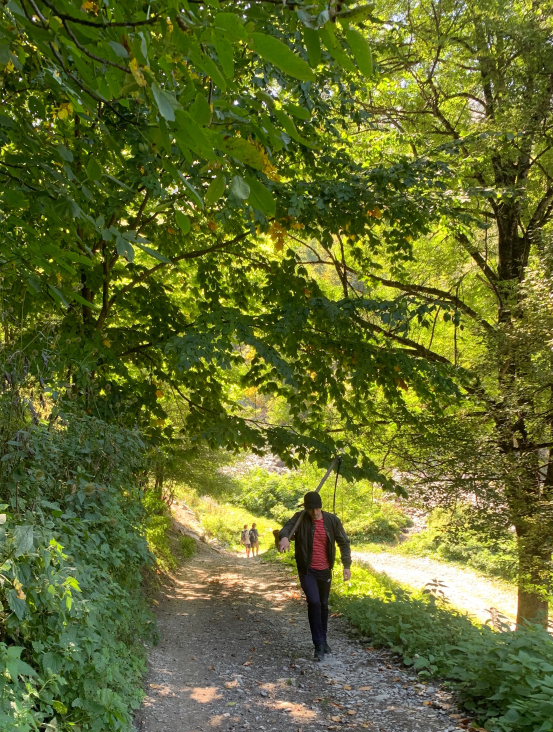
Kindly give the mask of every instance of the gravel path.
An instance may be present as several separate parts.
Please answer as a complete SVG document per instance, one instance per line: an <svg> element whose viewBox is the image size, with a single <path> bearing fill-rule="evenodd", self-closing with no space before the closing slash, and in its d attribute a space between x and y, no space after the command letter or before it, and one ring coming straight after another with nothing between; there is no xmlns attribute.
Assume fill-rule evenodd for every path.
<svg viewBox="0 0 553 732"><path fill-rule="evenodd" d="M356 560L369 564L376 571L385 573L393 579L418 589L422 589L430 583L437 581L446 598L456 607L483 621L491 620L493 608L512 623L516 618L517 596L515 590L511 590L468 569L462 569L455 566L424 557L412 557L383 552L379 553L354 552L351 553Z"/></svg>
<svg viewBox="0 0 553 732"><path fill-rule="evenodd" d="M320 663L313 663L305 607L296 578L284 568L261 561L236 557L198 541L199 554L185 564L165 593L160 596L157 611L161 640L151 653L146 700L135 723L140 732L227 732L231 730L251 730L257 732L312 732L341 729L356 732L368 729L377 732L463 732L470 723L457 711L448 693L432 685L421 683L413 673L401 668L387 651L373 650L366 641L352 638L352 630L342 617L331 618L329 641L335 652ZM177 511L177 517L186 522L185 513Z"/></svg>

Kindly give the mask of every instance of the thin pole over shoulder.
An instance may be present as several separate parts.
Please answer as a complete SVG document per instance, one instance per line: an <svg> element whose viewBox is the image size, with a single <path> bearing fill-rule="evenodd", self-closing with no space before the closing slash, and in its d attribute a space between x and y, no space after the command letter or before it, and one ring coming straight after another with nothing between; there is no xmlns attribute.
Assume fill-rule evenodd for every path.
<svg viewBox="0 0 553 732"><path fill-rule="evenodd" d="M341 454L332 461L326 473L315 490L319 493L324 484L334 469L336 467L340 465L342 458ZM289 539L291 540L299 526L306 513L305 508L300 514L293 527L290 533Z"/></svg>

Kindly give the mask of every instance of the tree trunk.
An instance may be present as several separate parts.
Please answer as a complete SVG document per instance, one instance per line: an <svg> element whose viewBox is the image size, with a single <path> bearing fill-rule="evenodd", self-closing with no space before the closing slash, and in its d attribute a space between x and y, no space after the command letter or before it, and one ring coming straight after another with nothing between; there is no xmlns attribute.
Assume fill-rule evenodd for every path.
<svg viewBox="0 0 553 732"><path fill-rule="evenodd" d="M551 591L552 563L551 541L548 529L535 520L529 526L527 522L516 526L519 564L518 593L517 627L521 627L530 622L547 626L548 620L548 597Z"/></svg>

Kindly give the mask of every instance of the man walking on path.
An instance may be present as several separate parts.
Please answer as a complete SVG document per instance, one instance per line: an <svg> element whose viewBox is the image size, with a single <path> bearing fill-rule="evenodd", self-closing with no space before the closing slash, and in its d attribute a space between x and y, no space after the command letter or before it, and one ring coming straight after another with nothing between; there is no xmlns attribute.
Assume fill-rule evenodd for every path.
<svg viewBox="0 0 553 732"><path fill-rule="evenodd" d="M328 606L332 574L336 553L336 543L339 547L343 565L344 581L351 580L351 556L349 539L338 517L334 514L322 511L322 500L318 492L312 491L305 494L304 499L305 514L295 533L295 557L301 585L306 597L308 608L308 616L314 648L314 660L321 661L331 650L327 642ZM282 553L290 548L290 535L300 514L298 511L279 532L279 549Z"/></svg>

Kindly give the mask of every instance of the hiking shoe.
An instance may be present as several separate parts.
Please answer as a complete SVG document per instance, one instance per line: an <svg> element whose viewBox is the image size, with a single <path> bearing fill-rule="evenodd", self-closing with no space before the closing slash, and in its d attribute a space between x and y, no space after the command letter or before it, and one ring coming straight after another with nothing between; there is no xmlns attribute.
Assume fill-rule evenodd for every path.
<svg viewBox="0 0 553 732"><path fill-rule="evenodd" d="M323 660L325 651L324 650L324 646L320 645L315 646L313 661L318 661L318 662Z"/></svg>
<svg viewBox="0 0 553 732"><path fill-rule="evenodd" d="M323 647L325 655L326 654L330 654L332 653L332 649L331 648L325 640L325 642Z"/></svg>

